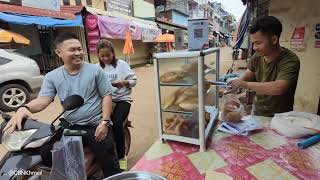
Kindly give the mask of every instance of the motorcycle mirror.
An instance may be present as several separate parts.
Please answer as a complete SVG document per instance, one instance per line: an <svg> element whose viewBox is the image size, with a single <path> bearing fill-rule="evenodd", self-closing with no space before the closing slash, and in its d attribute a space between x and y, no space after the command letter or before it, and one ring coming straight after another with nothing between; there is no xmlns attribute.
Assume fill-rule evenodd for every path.
<svg viewBox="0 0 320 180"><path fill-rule="evenodd" d="M81 96L77 95L70 95L72 96L68 96L62 103L62 105L65 111L68 111L76 109L82 106L84 102L84 100Z"/></svg>
<svg viewBox="0 0 320 180"><path fill-rule="evenodd" d="M55 119L51 124L52 129L50 130L54 131L54 127L53 125L56 120L66 111L68 111L76 109L82 106L84 102L84 100L81 96L77 95L70 95L72 96L68 96L62 103L62 105L64 109L64 111L56 118Z"/></svg>

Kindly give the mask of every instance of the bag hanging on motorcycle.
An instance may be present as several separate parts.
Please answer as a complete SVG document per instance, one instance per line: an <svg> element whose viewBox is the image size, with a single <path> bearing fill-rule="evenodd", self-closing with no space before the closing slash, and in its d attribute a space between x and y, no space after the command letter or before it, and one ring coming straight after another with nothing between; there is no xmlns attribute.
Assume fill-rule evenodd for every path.
<svg viewBox="0 0 320 180"><path fill-rule="evenodd" d="M86 180L85 165L84 151L83 149L82 138L78 136L62 136L62 137L61 141L55 144L52 151L52 167L49 180Z"/></svg>

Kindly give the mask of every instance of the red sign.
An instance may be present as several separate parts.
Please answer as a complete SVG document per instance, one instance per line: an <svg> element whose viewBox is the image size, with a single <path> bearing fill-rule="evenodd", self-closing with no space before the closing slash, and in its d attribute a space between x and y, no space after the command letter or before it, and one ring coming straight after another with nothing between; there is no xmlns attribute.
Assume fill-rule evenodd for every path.
<svg viewBox="0 0 320 180"><path fill-rule="evenodd" d="M88 29L95 29L97 26L97 20L96 16L90 14L86 16L86 25Z"/></svg>
<svg viewBox="0 0 320 180"><path fill-rule="evenodd" d="M85 21L87 39L89 47L89 52L96 52L96 47L99 41L100 37L99 29L98 24L98 20L96 16L91 14L87 14Z"/></svg>
<svg viewBox="0 0 320 180"><path fill-rule="evenodd" d="M99 37L99 33L98 29L94 29L96 30L88 31L87 34L88 36L97 37Z"/></svg>
<svg viewBox="0 0 320 180"><path fill-rule="evenodd" d="M296 27L292 35L290 42L291 47L294 48L304 48L305 44L305 27Z"/></svg>
<svg viewBox="0 0 320 180"><path fill-rule="evenodd" d="M318 40L316 40L315 43L315 48L320 48L320 41Z"/></svg>

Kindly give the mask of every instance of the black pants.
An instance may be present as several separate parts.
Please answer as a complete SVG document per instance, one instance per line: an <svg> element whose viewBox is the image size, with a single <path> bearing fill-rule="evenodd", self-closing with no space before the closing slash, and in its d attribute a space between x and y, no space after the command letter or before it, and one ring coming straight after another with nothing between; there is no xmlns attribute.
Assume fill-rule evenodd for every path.
<svg viewBox="0 0 320 180"><path fill-rule="evenodd" d="M97 142L96 142L95 138L95 134L96 126L85 126L75 125L69 126L67 122L63 121L59 124L59 125L66 128L74 130L84 130L88 132L83 136L82 135L83 144L90 147L93 152L95 156L96 161L98 162L102 169L103 173L105 177L108 177L121 172L115 150L115 146L113 134L113 130L112 128L108 128L108 133L106 137L103 141Z"/></svg>
<svg viewBox="0 0 320 180"><path fill-rule="evenodd" d="M113 111L111 119L112 119L114 125L113 126L115 140L116 144L117 154L119 159L123 158L125 155L125 140L124 133L123 128L124 130L124 124L127 118L130 111L131 104L125 101L118 101L120 102L116 102L116 105Z"/></svg>

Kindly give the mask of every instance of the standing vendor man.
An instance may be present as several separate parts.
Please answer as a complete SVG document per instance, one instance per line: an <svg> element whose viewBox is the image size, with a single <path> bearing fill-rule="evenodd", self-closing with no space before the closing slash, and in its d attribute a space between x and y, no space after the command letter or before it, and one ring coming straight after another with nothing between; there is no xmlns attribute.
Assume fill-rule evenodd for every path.
<svg viewBox="0 0 320 180"><path fill-rule="evenodd" d="M250 89L256 92L253 109L254 115L261 116L272 116L276 113L288 112L293 110L294 98L298 78L299 74L300 64L299 58L292 51L280 46L279 41L282 30L282 24L278 19L272 16L266 16L258 19L253 25L250 30L250 37L253 44L253 48L256 52L251 58L250 62L248 63L248 67L245 73L242 77L229 82L234 90L239 88Z"/></svg>

